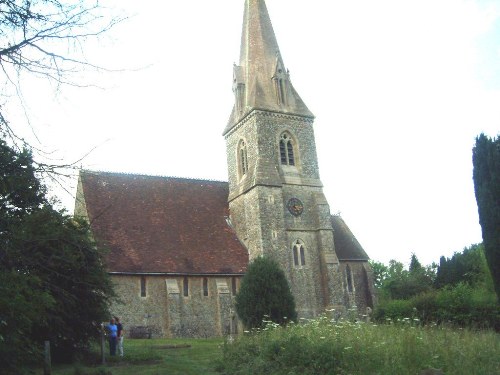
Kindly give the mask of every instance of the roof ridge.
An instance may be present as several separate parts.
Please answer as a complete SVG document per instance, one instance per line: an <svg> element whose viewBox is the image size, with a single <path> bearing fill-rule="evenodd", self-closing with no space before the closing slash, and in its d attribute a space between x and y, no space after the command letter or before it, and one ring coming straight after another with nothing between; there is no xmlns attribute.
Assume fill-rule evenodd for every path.
<svg viewBox="0 0 500 375"><path fill-rule="evenodd" d="M81 168L80 172L92 174L105 174L114 175L143 177L160 178L165 178L181 180L198 181L214 182L221 183L228 183L228 181L211 179L204 178L188 177L176 176L172 176L157 174L159 175L151 174L139 173L127 172L113 171L97 170L93 170Z"/></svg>

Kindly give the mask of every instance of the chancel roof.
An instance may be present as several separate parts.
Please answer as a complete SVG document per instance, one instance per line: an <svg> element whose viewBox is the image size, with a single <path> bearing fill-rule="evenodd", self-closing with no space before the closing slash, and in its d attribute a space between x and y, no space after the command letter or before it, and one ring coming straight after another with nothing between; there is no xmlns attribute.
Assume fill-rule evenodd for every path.
<svg viewBox="0 0 500 375"><path fill-rule="evenodd" d="M81 171L75 214L82 211L77 205L84 205L94 236L100 245L110 250L106 257L108 272L135 273L223 274L240 274L245 272L248 262L248 254L246 249L239 241L234 231L228 223L228 183L222 182L166 177L161 177L85 171Z"/></svg>
<svg viewBox="0 0 500 375"><path fill-rule="evenodd" d="M331 215L331 221L334 232L334 243L337 256L340 261L367 261L370 259L361 245L351 231L343 219L338 215Z"/></svg>

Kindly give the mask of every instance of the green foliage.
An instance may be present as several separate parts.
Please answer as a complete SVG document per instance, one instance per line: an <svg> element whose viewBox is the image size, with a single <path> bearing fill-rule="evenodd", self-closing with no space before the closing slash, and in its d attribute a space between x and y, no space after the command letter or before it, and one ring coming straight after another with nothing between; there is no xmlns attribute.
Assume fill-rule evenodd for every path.
<svg viewBox="0 0 500 375"><path fill-rule="evenodd" d="M414 253L412 253L409 268L409 272L411 273L415 273L419 272L424 269L423 268L420 262L417 257Z"/></svg>
<svg viewBox="0 0 500 375"><path fill-rule="evenodd" d="M0 362L5 363L4 373L20 373L22 367L37 359L44 340L50 340L53 359L71 359L72 355L86 347L91 339L98 336L98 325L107 315L108 299L112 294L111 283L103 267L102 259L90 237L90 232L87 224L73 219L64 213L54 210L45 197L45 190L36 175L30 152L26 150L19 152L9 147L0 139L0 173L2 177L0 188L0 277Z"/></svg>
<svg viewBox="0 0 500 375"><path fill-rule="evenodd" d="M296 320L297 316L295 309L295 302L286 278L283 272L275 261L265 257L259 257L250 264L246 273L242 280L241 287L239 292L236 297L236 310L241 320L247 328L261 327L264 320L269 320L281 324Z"/></svg>
<svg viewBox="0 0 500 375"><path fill-rule="evenodd" d="M476 138L476 143L473 149L473 176L476 200L478 205L479 220L482 230L482 234L486 259L492 276L498 300L500 301L500 136L492 139L482 134Z"/></svg>
<svg viewBox="0 0 500 375"><path fill-rule="evenodd" d="M443 324L461 327L500 329L500 308L493 292L487 292L483 287L473 287L464 283L460 283L452 287L446 287L439 290L432 290L418 295L406 300L392 300L381 302L376 308L373 315L374 319L379 322L394 321L402 321L409 318L416 319L423 324Z"/></svg>
<svg viewBox="0 0 500 375"><path fill-rule="evenodd" d="M262 330L256 331L238 338L235 342L224 346L224 356L217 367L222 374L241 375L274 375L371 374L397 375L404 374L419 374L422 370L430 368L440 368L447 374L461 375L498 373L500 369L500 337L492 332L473 332L465 330L453 330L445 328L426 328L415 326L409 318L400 324L376 325L362 323L336 322L325 317L299 325L294 324L284 327L271 325Z"/></svg>
<svg viewBox="0 0 500 375"><path fill-rule="evenodd" d="M459 283L465 283L470 285L474 285L478 283L484 283L488 284L491 280L484 252L483 244L476 244L464 249L462 253L456 253L450 258L441 257L439 266L437 272L437 276L435 282L435 286L439 288L446 286L453 286Z"/></svg>
<svg viewBox="0 0 500 375"><path fill-rule="evenodd" d="M422 267L415 255L412 255L409 269L405 270L403 264L392 260L389 266L385 268L385 273L379 288L379 302L374 311L373 316L377 322L396 321L402 321L409 318L416 319L424 324L444 324L462 327L487 328L500 329L500 308L496 300L489 271L487 267L482 245L472 245L461 253L455 253L451 259L442 257L436 274L434 270L435 266ZM384 269L382 264L378 269Z"/></svg>
<svg viewBox="0 0 500 375"><path fill-rule="evenodd" d="M406 270L401 262L391 260L388 267L377 266L381 276L381 280L377 282L381 300L388 299L408 299L420 293L422 293L431 289L435 275L435 272L432 266L426 268L422 267L413 253L410 270Z"/></svg>
<svg viewBox="0 0 500 375"><path fill-rule="evenodd" d="M374 280L374 284L376 288L380 289L382 286L384 282L388 277L388 267L382 263L377 261L369 260L369 263L371 268L373 272Z"/></svg>

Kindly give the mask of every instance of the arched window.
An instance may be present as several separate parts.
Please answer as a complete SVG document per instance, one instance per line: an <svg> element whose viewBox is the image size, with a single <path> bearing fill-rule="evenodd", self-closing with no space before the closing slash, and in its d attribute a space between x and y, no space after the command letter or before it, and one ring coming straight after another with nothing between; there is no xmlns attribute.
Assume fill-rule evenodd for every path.
<svg viewBox="0 0 500 375"><path fill-rule="evenodd" d="M283 133L280 138L280 144L279 142L280 152L280 156L281 164L286 165L295 165L294 147L292 138L291 137L288 133Z"/></svg>
<svg viewBox="0 0 500 375"><path fill-rule="evenodd" d="M248 171L248 166L247 151L245 141L241 140L238 147L238 152L239 166L240 176L243 177Z"/></svg>
<svg viewBox="0 0 500 375"><path fill-rule="evenodd" d="M351 269L349 265L347 265L346 268L346 272L347 288L349 293L352 293L353 291L353 287L352 274Z"/></svg>
<svg viewBox="0 0 500 375"><path fill-rule="evenodd" d="M305 247L303 242L299 240L298 240L293 243L292 251L293 253L294 265L298 267L300 266L304 266L306 264L305 257Z"/></svg>

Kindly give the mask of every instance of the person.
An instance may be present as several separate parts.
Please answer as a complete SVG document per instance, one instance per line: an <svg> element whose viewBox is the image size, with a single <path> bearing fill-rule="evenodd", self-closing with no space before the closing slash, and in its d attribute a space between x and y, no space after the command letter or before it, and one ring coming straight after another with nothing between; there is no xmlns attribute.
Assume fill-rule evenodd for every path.
<svg viewBox="0 0 500 375"><path fill-rule="evenodd" d="M123 353L123 348L124 332L122 323L120 321L119 317L115 317L115 319L117 327L117 343L118 351L120 356L123 357L124 351Z"/></svg>
<svg viewBox="0 0 500 375"><path fill-rule="evenodd" d="M117 337L117 332L118 328L116 324L115 323L115 319L111 317L110 323L106 326L109 337L109 343L110 353L111 357L116 355Z"/></svg>

